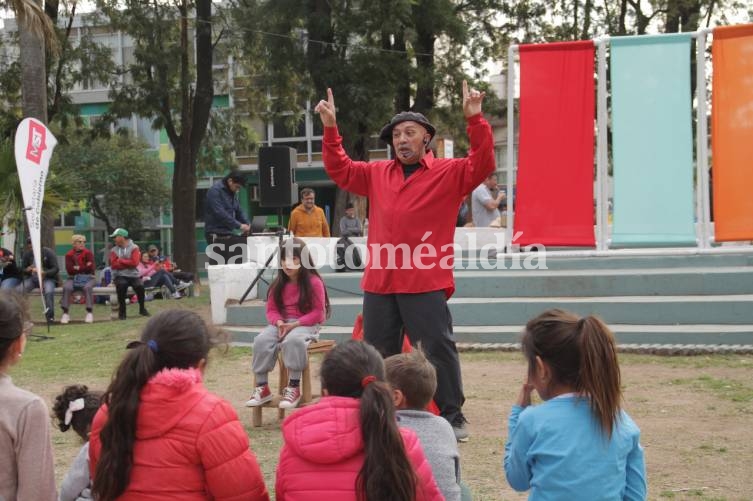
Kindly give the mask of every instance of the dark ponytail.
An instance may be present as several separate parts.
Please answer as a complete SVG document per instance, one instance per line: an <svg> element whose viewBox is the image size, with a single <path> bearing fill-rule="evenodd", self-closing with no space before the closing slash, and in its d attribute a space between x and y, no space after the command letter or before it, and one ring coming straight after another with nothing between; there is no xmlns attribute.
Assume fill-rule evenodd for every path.
<svg viewBox="0 0 753 501"><path fill-rule="evenodd" d="M582 324L580 339L581 349L580 390L590 396L590 404L593 412L607 436L611 437L614 425L619 415L621 402L621 377L614 337L611 331L598 317L588 316L581 320Z"/></svg>
<svg viewBox="0 0 753 501"><path fill-rule="evenodd" d="M530 320L527 324L521 343L523 352L528 360L529 374L534 374L537 356L549 365L552 371L552 382L573 387L577 392L588 396L592 413L606 436L610 437L619 414L621 405L621 379L614 338L610 330L599 318L592 316L581 318L574 314L560 309L551 309Z"/></svg>
<svg viewBox="0 0 753 501"><path fill-rule="evenodd" d="M384 365L381 355L369 344L356 341L347 341L336 346L326 357L320 370L322 386L330 395L360 398L360 416L362 437L364 444L364 463L356 479L356 492L358 501L379 501L387 499L394 501L413 501L416 495L417 480L413 467L407 456L404 444L397 423L390 388L384 380Z"/></svg>
<svg viewBox="0 0 753 501"><path fill-rule="evenodd" d="M161 370L174 368L185 369L196 367L202 359L206 359L212 344L212 338L204 321L194 312L183 310L166 310L151 318L145 327L140 341L129 345L129 349L115 373L102 401L108 406L108 419L99 434L102 448L92 485L93 494L98 501L112 501L124 493L128 486L133 462L133 453L136 437L137 417L141 390L148 381Z"/></svg>

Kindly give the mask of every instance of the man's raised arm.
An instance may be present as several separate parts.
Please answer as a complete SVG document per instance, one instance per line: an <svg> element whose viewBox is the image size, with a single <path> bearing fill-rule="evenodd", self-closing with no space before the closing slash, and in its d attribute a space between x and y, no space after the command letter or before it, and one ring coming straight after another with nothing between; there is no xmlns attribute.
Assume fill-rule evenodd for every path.
<svg viewBox="0 0 753 501"><path fill-rule="evenodd" d="M337 128L336 117L336 109L333 94L331 88L327 88L327 100L320 100L313 110L319 114L324 127L322 143L322 156L325 170L329 176L339 187L356 194L368 197L369 179L367 162L353 161L347 154L342 146L342 139Z"/></svg>

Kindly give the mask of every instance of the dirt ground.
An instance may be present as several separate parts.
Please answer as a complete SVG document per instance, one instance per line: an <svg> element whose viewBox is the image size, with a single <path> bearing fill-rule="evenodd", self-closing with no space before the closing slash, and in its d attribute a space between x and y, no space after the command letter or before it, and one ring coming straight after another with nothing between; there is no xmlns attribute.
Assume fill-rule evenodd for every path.
<svg viewBox="0 0 753 501"><path fill-rule="evenodd" d="M641 428L648 472L649 500L753 500L753 485L750 481L753 471L753 356L675 357L621 355L626 410ZM515 493L506 483L502 466L504 442L507 434L507 415L526 371L520 353L462 353L462 366L466 399L464 411L469 421L471 441L460 445L463 479L472 491L474 500L519 500L528 498L525 493ZM236 347L227 354L215 356L211 362L206 379L208 387L233 403L249 433L252 448L259 459L269 488L274 487L274 472L281 443L276 409L264 409L262 428L251 428L251 411L242 406L251 391L250 364L250 349ZM54 431L57 477L62 477L80 445L71 434ZM314 358L314 375L318 369L319 358ZM269 381L276 381L276 374L272 374Z"/></svg>

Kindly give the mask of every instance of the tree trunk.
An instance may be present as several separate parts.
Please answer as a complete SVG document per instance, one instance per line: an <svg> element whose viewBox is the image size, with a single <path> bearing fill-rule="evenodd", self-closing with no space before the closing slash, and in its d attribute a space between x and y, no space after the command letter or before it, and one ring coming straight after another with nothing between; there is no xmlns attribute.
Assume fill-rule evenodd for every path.
<svg viewBox="0 0 753 501"><path fill-rule="evenodd" d="M47 87L45 42L42 35L33 33L24 23L19 23L18 27L19 33L19 43L21 74L22 100L22 112L25 117L34 117L47 125ZM41 245L54 249L54 217L43 213L41 221ZM40 6L42 5L41 1L36 1Z"/></svg>
<svg viewBox="0 0 753 501"><path fill-rule="evenodd" d="M182 66L181 76L183 107L181 114L181 134L172 140L175 151L174 170L172 185L174 247L173 252L174 258L182 270L193 273L198 281L196 242L196 187L197 183L196 166L197 153L206 132L213 96L213 86L211 69L213 56L211 24L211 0L196 0L196 43L195 47L196 65L195 93L192 97L188 77L189 52L191 48L187 42L187 22L181 25Z"/></svg>
<svg viewBox="0 0 753 501"><path fill-rule="evenodd" d="M316 95L325 96L327 87L332 85L328 81L328 75L315 69L323 67L333 55L334 30L332 24L332 10L329 0L314 0L308 2L308 14L306 19L308 34L311 39L327 42L324 46L320 44L311 44L306 51L306 63L309 69L308 73L312 78Z"/></svg>
<svg viewBox="0 0 753 501"><path fill-rule="evenodd" d="M409 110L410 108L410 77L406 72L405 77L398 87L395 102L395 109L396 113ZM395 42L394 47L389 47L395 50L406 52L406 46L405 37L403 31L395 34Z"/></svg>
<svg viewBox="0 0 753 501"><path fill-rule="evenodd" d="M175 150L174 173L172 182L173 218L173 228L174 236L173 257L179 268L192 273L198 278L196 271L196 262L197 258L195 228L196 216L195 212L196 202L196 180L195 157L190 157L190 149L186 143Z"/></svg>
<svg viewBox="0 0 753 501"><path fill-rule="evenodd" d="M627 10L628 4L627 0L621 0L620 3L619 19L618 24L618 28L617 35L627 35L626 22Z"/></svg>
<svg viewBox="0 0 753 501"><path fill-rule="evenodd" d="M434 44L436 37L432 31L423 29L423 23L417 22L416 52L420 54L416 55L417 74L416 95L412 110L421 113L426 114L433 109L435 101L434 50Z"/></svg>

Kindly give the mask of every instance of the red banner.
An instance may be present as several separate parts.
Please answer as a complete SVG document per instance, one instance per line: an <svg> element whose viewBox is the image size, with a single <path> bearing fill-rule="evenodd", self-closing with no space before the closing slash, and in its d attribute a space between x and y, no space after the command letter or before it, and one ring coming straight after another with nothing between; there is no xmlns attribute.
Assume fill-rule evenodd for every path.
<svg viewBox="0 0 753 501"><path fill-rule="evenodd" d="M514 227L515 233L523 232L514 242L521 245L538 244L554 246L595 246L593 181L594 177L594 134L595 130L594 45L592 41L520 45L520 101L519 150Z"/></svg>

